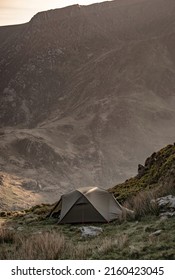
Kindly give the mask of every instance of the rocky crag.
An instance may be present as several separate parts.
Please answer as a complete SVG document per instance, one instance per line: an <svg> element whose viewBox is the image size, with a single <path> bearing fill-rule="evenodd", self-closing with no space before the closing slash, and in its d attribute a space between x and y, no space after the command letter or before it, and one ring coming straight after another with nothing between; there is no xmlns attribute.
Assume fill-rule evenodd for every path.
<svg viewBox="0 0 175 280"><path fill-rule="evenodd" d="M138 165L138 173L136 176L129 179L124 182L124 183L116 185L116 186L110 189L114 194L120 201L124 201L128 198L137 195L140 191L144 191L155 190L157 193L157 197L160 197L161 194L166 194L171 195L175 194L175 144L173 145L169 145L157 152L154 152L151 156L147 158L144 165Z"/></svg>

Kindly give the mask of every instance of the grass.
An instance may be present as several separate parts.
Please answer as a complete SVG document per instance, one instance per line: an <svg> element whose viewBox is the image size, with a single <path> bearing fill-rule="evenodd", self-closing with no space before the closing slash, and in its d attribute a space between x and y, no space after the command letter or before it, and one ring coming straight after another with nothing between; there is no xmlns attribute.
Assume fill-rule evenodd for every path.
<svg viewBox="0 0 175 280"><path fill-rule="evenodd" d="M175 241L175 217L163 220L159 216L159 210L155 204L150 201L154 198L163 195L174 194L174 187L171 186L165 190L164 188L145 190L138 193L133 197L128 198L123 205L128 208L134 210L136 216L132 217L126 215L122 221L117 221L110 223L93 225L102 227L103 231L99 236L91 238L85 238L81 236L80 225L58 225L56 219L52 218L46 218L51 206L45 205L39 205L25 211L19 211L8 213L8 215L2 215L0 219L0 259L92 259L175 259L175 253L174 249ZM151 234L158 230L162 230L157 237Z"/></svg>
<svg viewBox="0 0 175 280"><path fill-rule="evenodd" d="M0 244L11 244L15 242L15 236L13 232L12 231L1 228L0 231Z"/></svg>
<svg viewBox="0 0 175 280"><path fill-rule="evenodd" d="M153 202L156 198L163 196L169 195L170 194L175 195L175 185L171 185L165 188L161 187L163 186L153 189L149 190L144 190L139 192L134 196L129 197L131 198L126 199L124 203L123 202L123 206L134 211L135 215L135 218L139 219L140 218L144 216L150 215L158 215L159 213L159 209L157 204Z"/></svg>
<svg viewBox="0 0 175 280"><path fill-rule="evenodd" d="M157 189L159 192L160 186L164 185L166 193L168 187L174 187L175 185L175 145L169 145L158 152L151 155L145 162L142 172L136 176L127 180L123 183L115 186L108 191L112 192L119 202L123 203L125 201L129 198L136 196L139 192L153 190ZM161 189L162 194L163 193L164 189ZM175 194L175 187L174 191Z"/></svg>
<svg viewBox="0 0 175 280"><path fill-rule="evenodd" d="M173 249L175 242L175 228L174 226L175 218L170 218L166 220L162 220L156 216L152 215L147 215L147 216L140 218L140 220L117 222L106 224L99 224L94 226L99 226L104 230L99 236L88 238L81 237L80 225L57 225L55 219L35 221L29 224L26 222L24 217L15 217L7 220L4 218L4 226L6 229L0 231L0 259L86 259L175 259L175 253ZM160 235L156 236L150 234L158 230L161 230ZM18 231L19 227L21 227L23 231Z"/></svg>
<svg viewBox="0 0 175 280"><path fill-rule="evenodd" d="M171 194L175 196L175 145L168 145L167 147L154 154L146 160L142 173L122 184L118 185L110 190L124 206L134 211L135 217L124 215L123 220L110 223L94 225L102 227L103 231L99 236L88 238L82 237L80 229L81 225L58 225L56 220L46 217L53 205L37 205L25 211L8 212L0 212L0 259L49 259L53 260L58 259L154 259L175 259L175 253L174 249L175 245L175 216L168 219L160 219L158 206L151 202L154 198ZM161 232L157 235L151 234L159 230Z"/></svg>

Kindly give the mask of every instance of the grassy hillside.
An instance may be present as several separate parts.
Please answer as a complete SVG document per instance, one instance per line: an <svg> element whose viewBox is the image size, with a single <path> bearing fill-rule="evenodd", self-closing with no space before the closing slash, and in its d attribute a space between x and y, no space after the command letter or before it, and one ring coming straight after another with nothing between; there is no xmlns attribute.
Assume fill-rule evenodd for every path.
<svg viewBox="0 0 175 280"><path fill-rule="evenodd" d="M146 159L144 166L139 164L138 168L138 172L137 176L133 177L121 184L119 184L109 190L109 191L114 193L115 197L121 202L123 202L139 193L141 191L156 190L160 194L171 192L175 192L175 145L169 145L157 152L153 153L150 157Z"/></svg>

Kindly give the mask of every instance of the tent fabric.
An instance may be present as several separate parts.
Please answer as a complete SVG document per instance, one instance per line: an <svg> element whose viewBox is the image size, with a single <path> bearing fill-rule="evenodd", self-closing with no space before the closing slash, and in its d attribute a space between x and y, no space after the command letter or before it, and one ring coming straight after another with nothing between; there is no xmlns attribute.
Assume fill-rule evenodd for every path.
<svg viewBox="0 0 175 280"><path fill-rule="evenodd" d="M50 214L50 216L54 216L59 218L58 223L76 223L99 222L108 222L112 221L116 219L120 219L122 215L122 207L116 200L112 194L105 190L97 187L87 187L85 188L80 188L76 190L70 192L61 196L60 200L56 204Z"/></svg>

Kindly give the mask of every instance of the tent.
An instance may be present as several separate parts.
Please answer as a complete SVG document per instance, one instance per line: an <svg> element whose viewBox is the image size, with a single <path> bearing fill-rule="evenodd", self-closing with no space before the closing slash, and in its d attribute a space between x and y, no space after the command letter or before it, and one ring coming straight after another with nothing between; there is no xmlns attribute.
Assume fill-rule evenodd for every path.
<svg viewBox="0 0 175 280"><path fill-rule="evenodd" d="M60 200L56 203L49 216L58 217L58 223L62 224L67 223L77 223L100 222L109 222L118 219L122 217L123 208L116 200L112 194L105 190L97 187L87 187L85 188L80 188L70 192L61 196Z"/></svg>

